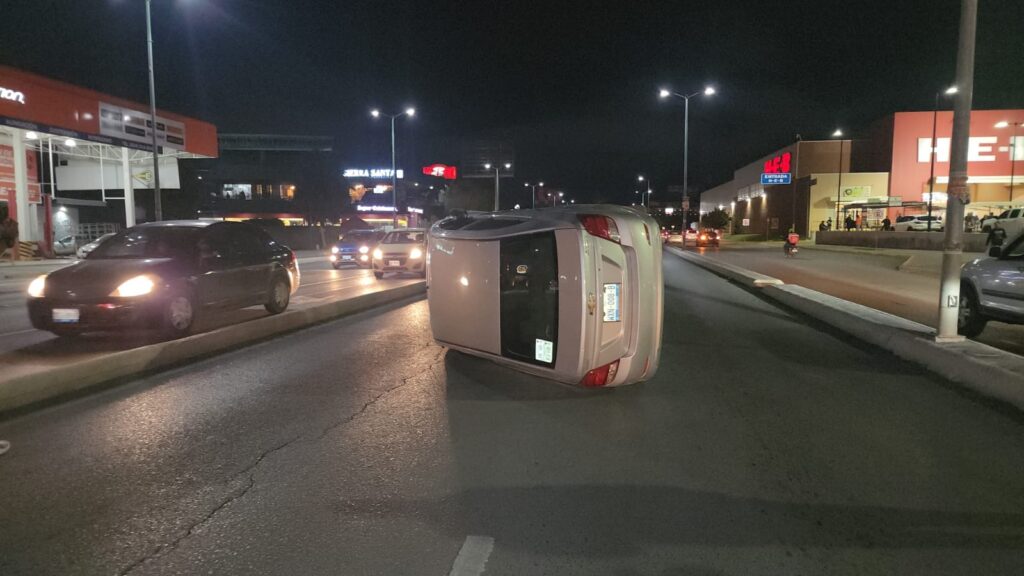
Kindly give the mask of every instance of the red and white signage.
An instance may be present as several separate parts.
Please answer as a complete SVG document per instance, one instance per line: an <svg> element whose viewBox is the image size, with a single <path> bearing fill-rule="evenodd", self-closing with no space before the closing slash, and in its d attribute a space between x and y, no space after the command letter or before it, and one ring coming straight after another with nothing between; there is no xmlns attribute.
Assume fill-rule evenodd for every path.
<svg viewBox="0 0 1024 576"><path fill-rule="evenodd" d="M0 145L0 200L8 203L9 207L13 208L16 199L15 186L14 154L12 146ZM41 201L41 192L38 177L37 154L31 150L25 150L26 158L28 189L29 202L38 205Z"/></svg>
<svg viewBox="0 0 1024 576"><path fill-rule="evenodd" d="M442 164L433 164L422 168L423 175L425 175L443 178L447 180L455 180L457 177L457 171L456 167Z"/></svg>
<svg viewBox="0 0 1024 576"><path fill-rule="evenodd" d="M792 156L790 152L785 152L780 155L766 161L763 166L763 173L773 174L778 173L791 173L791 160Z"/></svg>

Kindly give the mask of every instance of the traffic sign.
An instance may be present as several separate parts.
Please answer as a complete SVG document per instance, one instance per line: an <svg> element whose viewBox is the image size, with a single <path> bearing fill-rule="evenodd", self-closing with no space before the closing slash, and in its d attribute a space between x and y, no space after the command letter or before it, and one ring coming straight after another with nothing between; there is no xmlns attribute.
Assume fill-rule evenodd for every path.
<svg viewBox="0 0 1024 576"><path fill-rule="evenodd" d="M792 173L761 173L761 185L787 185L792 183Z"/></svg>

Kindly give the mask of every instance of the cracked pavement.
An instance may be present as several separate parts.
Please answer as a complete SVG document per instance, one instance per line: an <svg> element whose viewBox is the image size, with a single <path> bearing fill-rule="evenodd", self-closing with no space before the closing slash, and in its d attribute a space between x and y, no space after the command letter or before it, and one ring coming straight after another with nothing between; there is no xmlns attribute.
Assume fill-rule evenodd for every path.
<svg viewBox="0 0 1024 576"><path fill-rule="evenodd" d="M434 345L425 301L396 305L336 321L0 423L0 435L14 446L0 461L0 575L32 574L447 574L467 535L495 538L485 574L1012 574L1024 567L1024 417L984 402L883 353L836 337L698 268L666 254L665 345L660 373L647 384L615 390L586 391L543 381Z"/></svg>

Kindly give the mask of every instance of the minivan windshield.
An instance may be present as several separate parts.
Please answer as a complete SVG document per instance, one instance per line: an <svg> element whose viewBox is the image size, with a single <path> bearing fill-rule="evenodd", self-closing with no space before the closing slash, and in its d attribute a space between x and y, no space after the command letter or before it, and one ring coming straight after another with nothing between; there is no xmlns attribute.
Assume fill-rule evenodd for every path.
<svg viewBox="0 0 1024 576"><path fill-rule="evenodd" d="M85 257L90 260L107 259L177 258L188 258L195 254L196 243L202 232L202 227L172 227L162 226L135 228L118 233L104 241Z"/></svg>

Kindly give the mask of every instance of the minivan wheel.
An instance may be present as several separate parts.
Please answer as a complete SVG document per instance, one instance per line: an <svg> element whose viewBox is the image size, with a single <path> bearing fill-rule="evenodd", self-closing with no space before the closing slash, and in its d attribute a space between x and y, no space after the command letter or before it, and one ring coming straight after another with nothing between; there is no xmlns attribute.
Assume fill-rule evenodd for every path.
<svg viewBox="0 0 1024 576"><path fill-rule="evenodd" d="M374 271L374 275L377 280L382 279L384 275L384 273L379 271Z"/></svg>
<svg viewBox="0 0 1024 576"><path fill-rule="evenodd" d="M272 282L265 308L270 314L278 314L286 310L290 301L290 286L288 282L285 278L278 276Z"/></svg>
<svg viewBox="0 0 1024 576"><path fill-rule="evenodd" d="M960 304L958 314L958 333L969 338L973 338L979 335L984 329L988 320L982 315L978 298L973 288L969 284L962 283L961 287Z"/></svg>
<svg viewBox="0 0 1024 576"><path fill-rule="evenodd" d="M171 297L165 305L164 318L164 327L166 332L173 337L179 337L187 335L191 332L196 320L196 310L193 298L189 295L185 293L180 293Z"/></svg>

